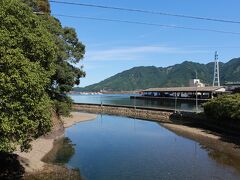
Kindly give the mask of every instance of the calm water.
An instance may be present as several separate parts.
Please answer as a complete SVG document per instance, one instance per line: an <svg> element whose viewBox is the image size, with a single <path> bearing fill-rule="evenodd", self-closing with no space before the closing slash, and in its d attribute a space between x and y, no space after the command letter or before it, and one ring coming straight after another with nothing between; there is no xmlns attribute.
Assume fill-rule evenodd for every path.
<svg viewBox="0 0 240 180"><path fill-rule="evenodd" d="M153 107L170 108L174 109L175 107L175 102L173 101L159 100L152 100L134 99L136 100L130 99L131 94L112 94L92 95L86 95L74 94L70 94L72 95L68 95L77 103L90 103L101 104L101 102L104 104L124 105L131 105L142 106ZM177 100L176 108L180 110L195 110L196 104L195 106L195 102L178 102ZM199 104L199 110L201 110L202 109Z"/></svg>
<svg viewBox="0 0 240 180"><path fill-rule="evenodd" d="M70 139L74 146L70 147L65 145L61 150L65 153L59 153L61 157L66 154L67 158L55 158L56 162L60 161L70 167L80 169L81 175L88 180L111 180L119 179L123 180L130 179L146 179L148 180L163 179L240 179L238 171L239 167L233 167L231 162L235 161L226 155L202 146L196 142L180 136L162 127L159 123L134 119L125 117L103 115L99 115L96 119L92 121L82 122L66 130L66 138Z"/></svg>

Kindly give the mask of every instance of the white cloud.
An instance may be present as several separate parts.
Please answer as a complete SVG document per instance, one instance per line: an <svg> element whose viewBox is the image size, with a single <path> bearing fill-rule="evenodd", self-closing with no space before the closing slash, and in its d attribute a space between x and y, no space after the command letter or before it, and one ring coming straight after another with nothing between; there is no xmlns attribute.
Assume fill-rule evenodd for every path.
<svg viewBox="0 0 240 180"><path fill-rule="evenodd" d="M89 61L97 61L101 60L105 61L114 60L136 60L145 59L147 55L151 55L170 54L179 54L198 53L207 53L207 51L191 50L185 50L177 48L164 46L139 46L137 47L124 47L114 48L102 50L98 50L90 51L92 50L87 51L85 58Z"/></svg>

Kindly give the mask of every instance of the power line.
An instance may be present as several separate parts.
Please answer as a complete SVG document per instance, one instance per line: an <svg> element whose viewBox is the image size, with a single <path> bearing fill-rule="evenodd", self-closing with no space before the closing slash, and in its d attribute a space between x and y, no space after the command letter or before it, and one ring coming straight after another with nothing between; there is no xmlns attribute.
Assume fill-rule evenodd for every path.
<svg viewBox="0 0 240 180"><path fill-rule="evenodd" d="M95 17L81 16L75 16L59 14L51 14L54 16L65 17L69 18L82 19L93 20L100 21L115 22L124 23L133 24L142 25L151 26L167 28L183 29L187 30L204 31L219 33L230 34L236 35L240 35L240 32L223 31L219 30L210 29L200 28L196 28L181 26L169 25L161 24L151 23L135 21L123 20L118 19L100 18Z"/></svg>
<svg viewBox="0 0 240 180"><path fill-rule="evenodd" d="M80 6L90 7L97 8L108 9L124 11L133 12L149 14L161 15L165 16L169 16L181 18L193 19L200 20L210 21L226 23L240 24L240 21L233 20L221 19L205 17L196 16L192 16L179 14L167 13L158 11L154 11L139 9L135 9L119 7L111 6L98 5L94 4L80 3L68 2L62 1L50 0L49 2L61 4L75 5Z"/></svg>

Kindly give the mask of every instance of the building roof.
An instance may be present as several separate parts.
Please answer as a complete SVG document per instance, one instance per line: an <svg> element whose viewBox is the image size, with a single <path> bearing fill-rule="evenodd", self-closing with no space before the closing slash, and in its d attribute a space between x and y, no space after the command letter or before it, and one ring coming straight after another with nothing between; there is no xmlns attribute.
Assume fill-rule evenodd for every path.
<svg viewBox="0 0 240 180"><path fill-rule="evenodd" d="M160 88L150 88L142 91L145 92L195 92L197 90L199 92L223 92L226 90L222 87L218 87L209 86L205 87L176 87Z"/></svg>

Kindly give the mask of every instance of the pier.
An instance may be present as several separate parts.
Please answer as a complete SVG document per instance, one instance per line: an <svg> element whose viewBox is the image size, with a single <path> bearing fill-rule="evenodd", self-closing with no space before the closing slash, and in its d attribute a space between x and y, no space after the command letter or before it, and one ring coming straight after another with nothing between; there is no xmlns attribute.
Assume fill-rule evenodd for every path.
<svg viewBox="0 0 240 180"><path fill-rule="evenodd" d="M224 87L214 87L216 86L210 87L211 86L207 87L179 87L159 88L150 88L142 91L142 96L132 96L129 98L136 99L152 99L157 100L157 99L167 100L171 100L190 101L196 101L196 99L201 102L202 101L203 102L208 101L208 100L223 94L227 92L226 91Z"/></svg>

